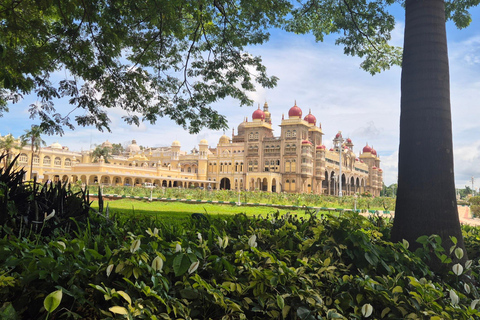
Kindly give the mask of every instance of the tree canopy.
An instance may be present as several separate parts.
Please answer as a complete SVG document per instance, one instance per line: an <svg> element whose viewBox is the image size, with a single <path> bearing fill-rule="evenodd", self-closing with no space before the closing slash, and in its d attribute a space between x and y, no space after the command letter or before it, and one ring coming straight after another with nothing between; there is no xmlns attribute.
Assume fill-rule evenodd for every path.
<svg viewBox="0 0 480 320"><path fill-rule="evenodd" d="M248 46L263 44L269 39L271 28L279 28L298 33L312 33L319 42L330 34L339 34L336 43L343 46L345 54L363 57L362 68L373 74L401 63L401 49L388 44L396 20L388 10L395 0L302 0L298 2L283 0L148 0L143 1L123 0L67 0L63 1L3 0L0 7L0 116L8 111L11 103L17 102L26 94L35 93L40 101L30 106L31 117L40 119L42 129L46 134L63 133L63 127L94 126L100 130L110 130L108 108L119 107L126 111L125 122L138 125L142 121L153 123L160 117L168 117L194 134L204 127L212 129L226 128L227 120L211 105L226 96L238 100L240 105L252 105L247 93L255 90L255 83L267 88L275 86L278 78L268 75L260 57L253 56L246 51ZM471 21L468 8L478 4L480 0L452 0L446 2L447 14L459 27L466 27ZM60 98L67 99L78 115L71 119L72 113L61 114L56 111L55 102ZM51 81L54 76L63 75L61 80Z"/></svg>

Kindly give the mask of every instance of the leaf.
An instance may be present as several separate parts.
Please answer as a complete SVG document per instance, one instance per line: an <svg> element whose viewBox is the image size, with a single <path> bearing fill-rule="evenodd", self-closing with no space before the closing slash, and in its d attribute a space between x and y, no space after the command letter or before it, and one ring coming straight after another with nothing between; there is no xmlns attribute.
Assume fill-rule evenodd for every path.
<svg viewBox="0 0 480 320"><path fill-rule="evenodd" d="M161 271L163 267L163 259L161 257L157 256L152 262L151 266L153 270L157 271Z"/></svg>
<svg viewBox="0 0 480 320"><path fill-rule="evenodd" d="M141 243L141 240L139 239L137 239L133 241L130 248L130 252L133 253L137 251L140 247Z"/></svg>
<svg viewBox="0 0 480 320"><path fill-rule="evenodd" d="M106 268L106 273L108 278L109 277L114 267L114 266L115 265L111 264Z"/></svg>
<svg viewBox="0 0 480 320"><path fill-rule="evenodd" d="M15 320L19 319L19 317L16 311L12 305L11 303L5 303L4 305L0 307L0 319L5 320Z"/></svg>
<svg viewBox="0 0 480 320"><path fill-rule="evenodd" d="M364 304L361 309L362 314L364 317L368 317L372 314L373 310L373 308L371 304Z"/></svg>
<svg viewBox="0 0 480 320"><path fill-rule="evenodd" d="M283 309L285 305L285 303L283 297L281 295L277 295L277 306L281 309Z"/></svg>
<svg viewBox="0 0 480 320"><path fill-rule="evenodd" d="M45 310L49 313L53 312L60 304L63 294L62 295L62 290L58 290L49 294L44 300L44 306Z"/></svg>
<svg viewBox="0 0 480 320"><path fill-rule="evenodd" d="M289 305L285 306L282 310L282 317L283 319L287 318L289 312L291 308L291 306L287 306Z"/></svg>
<svg viewBox="0 0 480 320"><path fill-rule="evenodd" d="M383 318L392 310L388 307L384 308L384 309L381 314L381 318Z"/></svg>
<svg viewBox="0 0 480 320"><path fill-rule="evenodd" d="M331 259L330 258L326 258L324 262L324 266L327 267L330 265L331 261Z"/></svg>
<svg viewBox="0 0 480 320"><path fill-rule="evenodd" d="M173 269L175 273L175 276L179 276L184 274L189 268L191 264L190 261L189 257L185 254L179 254L174 258L173 263Z"/></svg>
<svg viewBox="0 0 480 320"><path fill-rule="evenodd" d="M304 307L299 307L297 310L297 315L300 319L305 320L310 318L312 314L312 311Z"/></svg>
<svg viewBox="0 0 480 320"><path fill-rule="evenodd" d="M459 260L463 258L464 254L464 252L462 248L456 248L454 252L455 252L455 255Z"/></svg>
<svg viewBox="0 0 480 320"><path fill-rule="evenodd" d="M190 274L196 271L200 263L200 261L195 261L197 262L193 262L188 269L188 273Z"/></svg>
<svg viewBox="0 0 480 320"><path fill-rule="evenodd" d="M117 291L117 293L121 296L127 301L130 306L132 302L130 297L126 292L122 291Z"/></svg>
<svg viewBox="0 0 480 320"><path fill-rule="evenodd" d="M126 308L119 306L113 306L115 307L110 307L109 309L112 313L124 315L128 315L128 312Z"/></svg>
<svg viewBox="0 0 480 320"><path fill-rule="evenodd" d="M401 293L403 292L403 288L400 286L396 286L392 291L392 293Z"/></svg>

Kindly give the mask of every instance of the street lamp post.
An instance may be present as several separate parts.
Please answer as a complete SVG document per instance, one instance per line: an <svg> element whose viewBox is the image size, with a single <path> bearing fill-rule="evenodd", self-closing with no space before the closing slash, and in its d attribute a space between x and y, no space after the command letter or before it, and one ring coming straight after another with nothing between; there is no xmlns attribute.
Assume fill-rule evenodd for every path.
<svg viewBox="0 0 480 320"><path fill-rule="evenodd" d="M339 154L339 197L341 197L343 196L342 191L342 145L344 141L343 137L342 136L341 131L339 131L333 140L334 146L336 148L338 148Z"/></svg>

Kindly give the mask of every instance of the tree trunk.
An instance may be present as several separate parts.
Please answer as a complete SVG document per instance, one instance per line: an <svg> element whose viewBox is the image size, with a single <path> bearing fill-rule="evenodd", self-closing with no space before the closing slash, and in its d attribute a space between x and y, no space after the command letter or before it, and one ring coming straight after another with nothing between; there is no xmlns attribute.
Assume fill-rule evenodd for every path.
<svg viewBox="0 0 480 320"><path fill-rule="evenodd" d="M449 70L445 23L444 0L406 0L406 11L404 45L401 85L401 103L398 187L394 224L392 230L392 241L408 240L412 249L419 246L415 241L419 236L436 234L441 236L446 247L450 236L457 237L460 247L464 247L458 215L454 181L449 79Z"/></svg>

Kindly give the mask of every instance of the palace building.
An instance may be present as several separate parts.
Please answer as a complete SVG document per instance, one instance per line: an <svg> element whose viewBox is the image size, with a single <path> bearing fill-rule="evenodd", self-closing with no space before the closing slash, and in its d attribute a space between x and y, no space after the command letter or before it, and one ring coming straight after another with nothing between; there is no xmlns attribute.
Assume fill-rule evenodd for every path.
<svg viewBox="0 0 480 320"><path fill-rule="evenodd" d="M29 144L14 152L19 155L17 166L24 166L29 176L30 162L33 156L33 175L40 181L63 181L93 185L97 184L112 185L154 185L158 187L198 187L233 190L259 190L273 192L308 193L338 195L341 187L341 194L346 195L368 192L375 196L379 195L383 184L382 169L380 169L380 159L375 150L367 144L357 156L354 151L354 144L350 138L344 139L339 131L334 137L334 148L327 149L323 143L324 134L314 115L310 112L304 117L301 109L296 104L288 110L288 119L283 116L280 125L280 136L274 136L268 104L266 102L262 110L259 106L253 113L250 122L247 118L238 125L236 135L234 129L231 137L222 135L215 147L210 147L207 140L201 140L197 147L189 152L182 151L180 141L173 141L170 147L148 148L142 150L134 139L122 155L116 155L106 159L101 158L94 162L90 151L75 152L56 143L32 153ZM106 140L101 146L111 148L112 144Z"/></svg>

